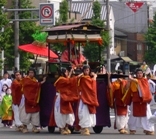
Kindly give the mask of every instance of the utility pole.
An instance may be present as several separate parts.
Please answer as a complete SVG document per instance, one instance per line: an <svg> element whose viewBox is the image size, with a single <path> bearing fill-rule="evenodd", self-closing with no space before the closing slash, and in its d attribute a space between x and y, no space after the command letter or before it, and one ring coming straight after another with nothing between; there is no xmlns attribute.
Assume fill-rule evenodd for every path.
<svg viewBox="0 0 156 139"><path fill-rule="evenodd" d="M20 56L18 51L19 41L19 21L16 21L16 19L19 19L19 15L18 11L15 11L14 14L15 18L14 16L15 19L14 24L14 45L15 43L14 50L14 57L15 55L14 66L18 69L16 70L20 70ZM19 0L15 0L15 9L18 9L19 7Z"/></svg>
<svg viewBox="0 0 156 139"><path fill-rule="evenodd" d="M4 48L2 48L1 51L1 61L2 59L1 65L1 69L2 67L1 72L1 77L3 77L4 73ZM1 31L3 34L4 30L4 27L2 27Z"/></svg>
<svg viewBox="0 0 156 139"><path fill-rule="evenodd" d="M108 34L110 34L110 13L109 0L106 0L106 5L107 15L106 14L107 22L107 26ZM111 66L110 53L110 42L107 47L107 71L110 72L111 72ZM105 0L104 0L104 1L105 1Z"/></svg>
<svg viewBox="0 0 156 139"><path fill-rule="evenodd" d="M4 48L2 48L1 51L1 61L2 59L1 64L1 77L3 77L4 73ZM0 32L3 33L4 32L4 28L3 26ZM2 8L2 14L4 14L3 7L4 9L4 6L0 8Z"/></svg>

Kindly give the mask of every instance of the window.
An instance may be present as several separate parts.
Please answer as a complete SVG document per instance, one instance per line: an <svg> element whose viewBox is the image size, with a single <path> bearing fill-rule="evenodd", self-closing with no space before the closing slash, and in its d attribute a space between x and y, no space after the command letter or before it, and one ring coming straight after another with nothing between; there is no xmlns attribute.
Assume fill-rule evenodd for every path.
<svg viewBox="0 0 156 139"><path fill-rule="evenodd" d="M142 50L142 44L140 43L138 44L137 45L137 50L140 51Z"/></svg>
<svg viewBox="0 0 156 139"><path fill-rule="evenodd" d="M150 47L146 46L146 50L149 50L149 48Z"/></svg>
<svg viewBox="0 0 156 139"><path fill-rule="evenodd" d="M120 40L119 39L115 39L115 48L118 46L122 45L120 44Z"/></svg>

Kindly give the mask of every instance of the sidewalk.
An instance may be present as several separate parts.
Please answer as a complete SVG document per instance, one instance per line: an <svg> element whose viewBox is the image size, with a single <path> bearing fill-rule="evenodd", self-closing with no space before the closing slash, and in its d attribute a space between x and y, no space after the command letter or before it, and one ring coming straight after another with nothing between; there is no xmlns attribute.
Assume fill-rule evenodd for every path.
<svg viewBox="0 0 156 139"><path fill-rule="evenodd" d="M152 105L150 105L151 109L152 111L152 109L156 109L156 103Z"/></svg>
<svg viewBox="0 0 156 139"><path fill-rule="evenodd" d="M110 109L110 118L112 119L116 118L115 117L114 109ZM152 113L153 114L156 110L156 104L152 104L154 105L150 105L150 106Z"/></svg>

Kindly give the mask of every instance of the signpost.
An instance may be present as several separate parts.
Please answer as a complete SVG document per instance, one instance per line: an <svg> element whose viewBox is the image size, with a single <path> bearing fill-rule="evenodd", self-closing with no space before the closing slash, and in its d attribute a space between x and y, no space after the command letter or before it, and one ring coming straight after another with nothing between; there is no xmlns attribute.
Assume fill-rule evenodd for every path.
<svg viewBox="0 0 156 139"><path fill-rule="evenodd" d="M55 24L54 11L54 4L50 3L41 3L39 7L41 7L39 9L39 13L40 19L39 17L40 25L54 25Z"/></svg>

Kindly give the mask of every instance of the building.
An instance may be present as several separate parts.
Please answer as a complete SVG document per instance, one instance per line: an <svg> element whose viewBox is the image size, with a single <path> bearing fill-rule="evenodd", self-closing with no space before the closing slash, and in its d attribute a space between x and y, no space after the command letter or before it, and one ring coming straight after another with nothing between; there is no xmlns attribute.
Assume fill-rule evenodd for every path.
<svg viewBox="0 0 156 139"><path fill-rule="evenodd" d="M92 0L88 0L86 1L72 1L71 10L75 12L79 12L81 15L81 21L84 20L90 20L92 18L93 14L92 5L93 5L93 1ZM110 17L109 15L110 19L109 18L110 22L110 39L111 37L110 44L110 54L114 54L114 23L115 21L112 7L110 5L109 9L110 7ZM101 2L101 19L105 21L106 21L107 17L106 19L107 8L106 10L106 4L103 2Z"/></svg>
<svg viewBox="0 0 156 139"><path fill-rule="evenodd" d="M147 31L149 22L149 6L147 2L141 2L142 4L143 5L134 12L127 4L126 6L126 2L118 2L112 1L114 2L110 2L110 4L113 8L114 15L115 19L115 23L114 25L116 30L120 30L121 31L125 34L127 35L127 56L131 58L131 59L135 61L142 62L144 58L145 51L147 50L145 42L144 35ZM130 2L133 4L137 4L137 2Z"/></svg>
<svg viewBox="0 0 156 139"><path fill-rule="evenodd" d="M115 55L121 56L122 57L127 56L127 35L124 33L120 31L116 30L115 31L115 36L114 34L115 42L114 47L115 51Z"/></svg>
<svg viewBox="0 0 156 139"><path fill-rule="evenodd" d="M47 0L29 0L31 1L33 6L38 7L39 7L39 3L47 3Z"/></svg>

